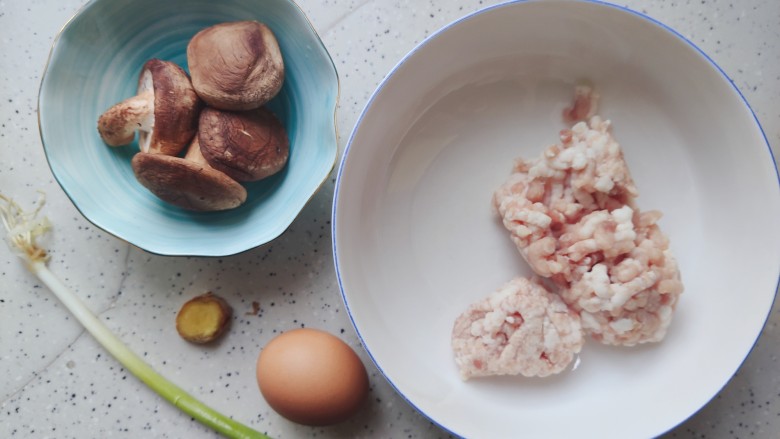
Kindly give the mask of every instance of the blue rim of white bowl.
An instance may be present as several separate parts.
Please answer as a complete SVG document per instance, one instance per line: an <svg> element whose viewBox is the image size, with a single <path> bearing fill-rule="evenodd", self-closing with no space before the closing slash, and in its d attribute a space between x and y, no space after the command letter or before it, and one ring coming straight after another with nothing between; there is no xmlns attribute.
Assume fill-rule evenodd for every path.
<svg viewBox="0 0 780 439"><path fill-rule="evenodd" d="M79 15L99 0L90 0L73 13L62 26L52 41L44 67L39 86L36 112L39 136L41 140L41 146L44 150L44 156L51 172L58 184L75 208L89 223L110 235L126 243L149 253L161 256L186 257L204 257L215 258L231 256L241 254L272 242L283 234L292 224L299 214L322 188L333 171L338 160L338 150L339 136L337 116L341 93L341 85L337 67L333 59L312 22L302 8L293 0L285 0L297 9L310 28L331 64L335 73L337 89L333 109L333 122L334 138L337 150L329 170L306 201L302 204L298 213L291 218L289 223L280 229L278 234L264 242L240 251L224 254L168 254L151 250L143 246L130 242L98 224L88 217L74 200L60 180L59 176L54 172L46 149L41 119L41 100L42 90L48 74L51 61L60 39L65 31Z"/></svg>
<svg viewBox="0 0 780 439"><path fill-rule="evenodd" d="M380 83L370 97L357 120L346 145L337 173L334 191L334 196L331 223L333 254L337 280L346 310L360 340L373 363L391 386L401 397L419 413L426 417L429 421L451 434L458 436L418 407L404 395L394 382L392 382L372 354L357 326L347 300L340 272L337 248L337 219L336 210L343 169L345 164L356 133L363 119L377 96L397 70L411 57L434 38L459 24L489 11L513 4L532 3L541 0L510 0L475 11L453 21L432 33L410 51L394 66ZM653 24L677 37L692 48L707 60L729 82L751 114L756 125L762 136L774 166L778 184L780 187L780 175L774 155L765 133L755 113L742 93L733 81L717 63L693 42L669 26L647 15L624 6L614 4L601 0L578 0L584 3L595 4L616 9L632 14ZM780 269L778 269L777 282L775 286L775 295L761 326L762 330L765 326L775 302L780 281ZM705 404L675 425L664 431L657 433L660 435L668 432L685 422L703 408ZM739 369L753 350L760 337L760 332L736 370L732 373L732 377ZM730 378L707 399L708 403L729 383Z"/></svg>

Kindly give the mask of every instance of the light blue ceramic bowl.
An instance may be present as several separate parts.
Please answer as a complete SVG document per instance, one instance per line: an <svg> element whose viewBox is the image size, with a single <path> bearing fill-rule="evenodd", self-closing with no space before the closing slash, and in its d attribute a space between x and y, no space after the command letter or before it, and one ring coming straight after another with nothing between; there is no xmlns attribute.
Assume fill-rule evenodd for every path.
<svg viewBox="0 0 780 439"><path fill-rule="evenodd" d="M268 242L282 233L323 183L334 166L337 153L335 113L339 89L336 69L326 49L304 14L296 4L288 0L166 0L92 0L68 22L54 43L39 93L39 126L45 153L54 176L80 212L99 228L149 252L165 255L220 256L238 253ZM135 94L138 74L145 61L153 57L174 61L186 69L186 46L192 36L203 28L221 22L249 19L264 22L273 30L279 42L285 62L286 76L282 90L268 105L286 126L290 141L290 160L283 171L267 179L247 184L248 200L243 206L229 211L201 213L186 211L159 200L136 181L129 162L138 149L137 143L114 149L102 143L96 128L99 115L112 105Z"/></svg>

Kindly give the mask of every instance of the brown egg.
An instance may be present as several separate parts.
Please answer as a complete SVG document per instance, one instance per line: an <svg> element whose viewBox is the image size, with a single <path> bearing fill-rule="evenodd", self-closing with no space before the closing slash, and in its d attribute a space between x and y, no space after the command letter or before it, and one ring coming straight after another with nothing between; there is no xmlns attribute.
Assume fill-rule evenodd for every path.
<svg viewBox="0 0 780 439"><path fill-rule="evenodd" d="M260 353L257 363L257 378L260 390L269 405L282 416L297 423L315 426L329 425L343 421L356 412L364 401L368 390L368 379L365 367L355 352L339 338L326 332L312 329L296 329L284 333L271 340Z"/></svg>

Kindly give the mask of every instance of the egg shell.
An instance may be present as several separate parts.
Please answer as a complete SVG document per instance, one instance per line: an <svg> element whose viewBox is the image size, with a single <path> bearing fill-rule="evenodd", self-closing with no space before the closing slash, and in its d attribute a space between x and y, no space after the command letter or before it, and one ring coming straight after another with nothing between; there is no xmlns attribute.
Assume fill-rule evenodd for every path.
<svg viewBox="0 0 780 439"><path fill-rule="evenodd" d="M358 410L366 398L368 390L368 376L362 361L350 347L336 336L320 330L304 328L287 331L271 340L262 350L257 360L257 379L261 393L271 407L282 416L293 422L314 426L330 425L346 420Z"/></svg>

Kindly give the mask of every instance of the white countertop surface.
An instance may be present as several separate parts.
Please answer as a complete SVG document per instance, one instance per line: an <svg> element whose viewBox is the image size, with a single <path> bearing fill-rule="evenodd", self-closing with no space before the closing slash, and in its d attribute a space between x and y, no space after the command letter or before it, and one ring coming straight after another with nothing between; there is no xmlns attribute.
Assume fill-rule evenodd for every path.
<svg viewBox="0 0 780 439"><path fill-rule="evenodd" d="M271 243L239 255L222 258L165 257L148 254L94 227L75 209L52 176L43 152L37 126L37 91L52 41L63 24L81 7L85 0L0 1L0 192L30 206L41 189L47 196L45 212L56 228L48 246L51 252L50 268L87 303L118 336L161 373L213 407L273 437L393 437L422 438L449 437L396 394L364 353L344 308L336 280L331 250L330 216L334 182L330 178L287 231ZM0 251L0 438L187 438L214 437L214 433L172 407L128 373L95 342L18 259L3 247ZM298 0L331 53L339 73L342 88L337 117L341 153L358 116L379 81L416 44L447 23L496 1ZM780 8L778 0L682 0L645 2L634 0L619 3L667 24L700 47L729 75L755 111L776 156L780 147ZM292 424L270 410L257 389L254 362L263 345L281 331L303 326L321 328L337 334L359 352L369 371L371 391L366 405L353 419L333 427L313 428ZM737 374L708 405L664 437L677 438L777 438L780 434L780 308L776 302L762 336ZM229 335L208 349L187 344L175 333L174 316L185 299L210 290L226 298L236 310ZM257 315L250 314L253 300L262 308Z"/></svg>

